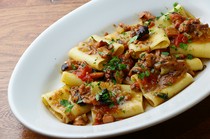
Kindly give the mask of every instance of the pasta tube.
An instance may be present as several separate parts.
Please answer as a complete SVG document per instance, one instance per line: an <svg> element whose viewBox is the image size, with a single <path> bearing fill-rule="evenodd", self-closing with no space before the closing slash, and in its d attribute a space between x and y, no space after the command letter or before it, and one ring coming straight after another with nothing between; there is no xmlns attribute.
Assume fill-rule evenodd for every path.
<svg viewBox="0 0 210 139"><path fill-rule="evenodd" d="M129 94L129 96L132 98L128 101L124 101L115 107L113 105L113 108L107 107L103 109L103 108L95 106L91 109L92 116L93 120L93 124L95 123L96 113L97 115L98 111L103 111L103 114L110 114L116 119L120 119L130 117L141 113L144 112L143 101L143 97L141 92L136 92L132 90L131 91L130 85L114 85L110 83L106 82L101 82L99 85L99 82L95 82L91 84L92 88L91 89L91 93L94 95L100 94L100 93L103 89L107 89L116 96L114 97L118 97L118 94L125 96Z"/></svg>
<svg viewBox="0 0 210 139"><path fill-rule="evenodd" d="M143 93L143 95L149 103L152 106L156 106L162 103L166 100L172 97L189 85L189 84L193 82L194 79L193 78L190 74L186 73L182 78L183 79L181 79L174 84L170 86L164 88L160 90L156 90L148 92L145 92L143 88L141 86L141 82L140 85L141 89ZM133 75L132 78L133 81L137 81L139 80L137 75Z"/></svg>
<svg viewBox="0 0 210 139"><path fill-rule="evenodd" d="M106 59L102 58L101 57L99 54L90 55L83 52L79 50L79 47L75 47L71 49L68 54L70 58L71 58L78 61L85 61L92 67L98 70L102 70L105 62L106 62Z"/></svg>
<svg viewBox="0 0 210 139"><path fill-rule="evenodd" d="M162 27L164 28L170 26L171 25L171 21L166 18L168 18L168 14L176 11L177 12L181 14L182 16L194 19L195 17L181 6L181 5L178 4L178 5L168 12L163 15L157 20L157 24L158 24Z"/></svg>
<svg viewBox="0 0 210 139"><path fill-rule="evenodd" d="M73 121L76 117L86 113L90 111L91 107L92 106L88 105L81 106L77 104L72 102L71 97L69 91L70 88L68 86L64 86L59 89L42 95L42 100L45 105L54 116L59 120L64 123L68 123ZM61 101L65 101L69 103L69 104L72 108L67 111L67 109L62 105Z"/></svg>
<svg viewBox="0 0 210 139"><path fill-rule="evenodd" d="M112 115L116 120L127 118L133 116L134 116L143 112L144 112L143 103L143 98L141 93L136 93L130 101L126 101L126 102L120 105L119 106L117 109L113 109L115 108L109 110L104 113L108 114L107 113ZM96 107L92 107L91 112L93 123L94 125L96 121L96 115L100 108Z"/></svg>
<svg viewBox="0 0 210 139"><path fill-rule="evenodd" d="M186 49L181 48L177 48L176 50L172 48L170 48L170 52L173 53L181 53L186 55L189 54L193 55L194 57L205 58L210 58L210 42L191 42L193 43L189 43L188 42L187 47Z"/></svg>
<svg viewBox="0 0 210 139"><path fill-rule="evenodd" d="M198 58L195 58L191 59L187 59L185 60L190 69L194 71L201 70L203 69L203 65L202 61Z"/></svg>
<svg viewBox="0 0 210 139"><path fill-rule="evenodd" d="M62 74L61 81L67 85L71 87L72 86L78 86L82 84L83 82L80 78L75 75L75 74L67 72L68 71L64 71Z"/></svg>
<svg viewBox="0 0 210 139"><path fill-rule="evenodd" d="M137 57L141 52L149 50L162 49L167 48L169 46L170 42L170 41L165 33L165 31L161 28L160 28L157 26L154 27L150 29L151 34L149 38L146 40L142 42L144 43L139 44L135 44L131 43L129 46L129 49L132 49L135 53Z"/></svg>

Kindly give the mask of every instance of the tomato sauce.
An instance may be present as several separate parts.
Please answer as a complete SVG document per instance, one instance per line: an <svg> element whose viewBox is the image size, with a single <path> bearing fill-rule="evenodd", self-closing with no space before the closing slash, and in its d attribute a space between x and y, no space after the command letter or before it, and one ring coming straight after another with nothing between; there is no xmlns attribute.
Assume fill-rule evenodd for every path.
<svg viewBox="0 0 210 139"><path fill-rule="evenodd" d="M82 80L86 82L90 82L93 81L93 80L90 75L91 72L92 74L92 68L91 67L87 65L83 66L82 65L80 66L79 67L75 72L74 70L74 74L75 74Z"/></svg>

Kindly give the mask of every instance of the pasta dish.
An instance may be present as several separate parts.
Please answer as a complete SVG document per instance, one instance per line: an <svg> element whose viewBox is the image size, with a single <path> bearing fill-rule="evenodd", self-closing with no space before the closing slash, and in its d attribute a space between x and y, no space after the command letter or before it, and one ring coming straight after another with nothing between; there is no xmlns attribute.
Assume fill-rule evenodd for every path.
<svg viewBox="0 0 210 139"><path fill-rule="evenodd" d="M69 58L62 64L61 69L62 72L61 81L65 84L60 88L42 95L42 100L47 109L61 122L80 126L89 124L96 125L110 123L143 113L148 105L155 107L165 102L191 84L198 72L203 70L205 66L201 60L205 58L210 58L210 29L208 24L204 24L197 18L187 11L178 3L174 3L172 10L159 16L155 16L148 11L144 11L139 14L139 19L138 23L130 25L122 23L114 25L115 31L111 33L105 33L104 36L92 35L71 49L68 53Z"/></svg>

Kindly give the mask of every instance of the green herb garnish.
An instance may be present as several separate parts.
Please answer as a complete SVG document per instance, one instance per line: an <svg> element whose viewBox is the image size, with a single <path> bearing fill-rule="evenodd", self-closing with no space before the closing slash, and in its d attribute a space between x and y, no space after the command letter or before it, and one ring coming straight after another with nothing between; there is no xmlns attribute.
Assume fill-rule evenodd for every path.
<svg viewBox="0 0 210 139"><path fill-rule="evenodd" d="M117 82L113 77L112 81L115 85Z"/></svg>
<svg viewBox="0 0 210 139"><path fill-rule="evenodd" d="M170 48L176 50L177 52L177 47L175 45L171 45L173 46L170 46Z"/></svg>
<svg viewBox="0 0 210 139"><path fill-rule="evenodd" d="M144 58L145 57L145 53L141 53L140 56L140 58Z"/></svg>
<svg viewBox="0 0 210 139"><path fill-rule="evenodd" d="M85 105L85 104L82 99L80 95L79 98L77 102L77 104L81 105Z"/></svg>
<svg viewBox="0 0 210 139"><path fill-rule="evenodd" d="M99 55L103 55L105 53L103 52L98 52ZM96 60L95 59L95 61L96 61Z"/></svg>
<svg viewBox="0 0 210 139"><path fill-rule="evenodd" d="M188 45L184 43L180 43L179 45L181 49L186 50L188 49Z"/></svg>
<svg viewBox="0 0 210 139"><path fill-rule="evenodd" d="M137 40L138 36L137 35L133 37L129 40L129 43L132 43Z"/></svg>
<svg viewBox="0 0 210 139"><path fill-rule="evenodd" d="M112 54L114 52L114 48L113 48L110 50Z"/></svg>
<svg viewBox="0 0 210 139"><path fill-rule="evenodd" d="M145 76L148 77L150 76L150 72L148 71L149 70L145 71Z"/></svg>
<svg viewBox="0 0 210 139"><path fill-rule="evenodd" d="M124 64L118 64L118 68L119 70L123 70L126 69L127 66Z"/></svg>
<svg viewBox="0 0 210 139"><path fill-rule="evenodd" d="M178 2L175 2L173 5L174 9L178 4Z"/></svg>
<svg viewBox="0 0 210 139"><path fill-rule="evenodd" d="M144 26L149 26L153 20L151 19L148 20L144 22Z"/></svg>
<svg viewBox="0 0 210 139"><path fill-rule="evenodd" d="M65 112L70 112L74 105L72 104L67 100L64 100L64 99L60 101L60 104L66 108Z"/></svg>
<svg viewBox="0 0 210 139"><path fill-rule="evenodd" d="M176 8L174 8L174 12L178 12L178 9Z"/></svg>
<svg viewBox="0 0 210 139"><path fill-rule="evenodd" d="M160 92L156 94L156 95L164 100L168 100L169 99L168 94L162 93Z"/></svg>
<svg viewBox="0 0 210 139"><path fill-rule="evenodd" d="M116 71L115 75L117 76L115 77L120 77L120 72L118 71Z"/></svg>
<svg viewBox="0 0 210 139"><path fill-rule="evenodd" d="M97 84L99 89L102 90L100 85L101 83L101 82L100 80Z"/></svg>
<svg viewBox="0 0 210 139"><path fill-rule="evenodd" d="M113 39L109 41L108 44L110 45L114 43L116 41Z"/></svg>
<svg viewBox="0 0 210 139"><path fill-rule="evenodd" d="M146 77L149 77L150 76L150 72L147 70L138 74L138 78L142 80Z"/></svg>
<svg viewBox="0 0 210 139"><path fill-rule="evenodd" d="M161 55L168 56L169 54L169 52L161 52Z"/></svg>
<svg viewBox="0 0 210 139"><path fill-rule="evenodd" d="M117 98L117 103L119 104L123 101L125 97L123 96L119 96L121 97Z"/></svg>
<svg viewBox="0 0 210 139"><path fill-rule="evenodd" d="M94 61L93 64L96 64L97 59L98 61L98 56ZM98 53L99 53L99 52L98 51ZM102 53L102 52L101 51L101 53Z"/></svg>
<svg viewBox="0 0 210 139"><path fill-rule="evenodd" d="M115 92L111 92L110 90L110 95L113 97L117 96L116 95L116 93Z"/></svg>
<svg viewBox="0 0 210 139"><path fill-rule="evenodd" d="M155 33L155 31L151 29L149 31L149 35L151 35Z"/></svg>
<svg viewBox="0 0 210 139"><path fill-rule="evenodd" d="M138 74L138 78L142 79L140 80L144 79L145 75L145 73L143 72Z"/></svg>
<svg viewBox="0 0 210 139"><path fill-rule="evenodd" d="M187 59L191 59L190 60L194 58L193 55L189 54L187 55Z"/></svg>
<svg viewBox="0 0 210 139"><path fill-rule="evenodd" d="M180 55L178 54L175 55L176 58L180 58Z"/></svg>
<svg viewBox="0 0 210 139"><path fill-rule="evenodd" d="M75 70L77 69L75 65L73 64L71 64L72 69Z"/></svg>
<svg viewBox="0 0 210 139"><path fill-rule="evenodd" d="M96 100L101 102L103 104L111 106L113 105L113 101L111 99L110 93L107 89L103 89L100 93L96 94L95 99L96 97Z"/></svg>
<svg viewBox="0 0 210 139"><path fill-rule="evenodd" d="M95 39L92 35L91 38L92 40L96 40Z"/></svg>
<svg viewBox="0 0 210 139"><path fill-rule="evenodd" d="M126 65L121 63L121 59L117 58L119 57L113 56L115 57L111 57L113 58L105 65L104 70L105 72L107 69L113 71L118 70L122 70L126 69L127 66Z"/></svg>
<svg viewBox="0 0 210 139"><path fill-rule="evenodd" d="M114 57L105 65L105 69L114 70L116 70L118 66L116 66L120 63L120 59L119 58L115 56L116 57Z"/></svg>
<svg viewBox="0 0 210 139"><path fill-rule="evenodd" d="M164 15L166 20L170 20L169 14L166 14Z"/></svg>

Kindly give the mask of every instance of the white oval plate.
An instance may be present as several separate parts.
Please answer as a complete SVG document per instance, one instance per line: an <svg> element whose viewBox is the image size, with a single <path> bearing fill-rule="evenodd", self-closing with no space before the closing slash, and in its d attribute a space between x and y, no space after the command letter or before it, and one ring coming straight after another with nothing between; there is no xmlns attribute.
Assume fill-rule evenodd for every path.
<svg viewBox="0 0 210 139"><path fill-rule="evenodd" d="M74 126L61 123L45 108L41 101L41 96L42 94L55 89L61 86L59 69L62 63L66 60L69 49L73 47L81 41L93 34L101 34L108 30L109 31L113 31L112 25L122 22L130 24L138 20L138 13L146 10L151 12L156 15L160 15L161 12L165 12L172 7L173 3L177 1L197 17L200 17L202 22L210 23L209 11L210 0L200 0L198 3L197 0L149 0L145 1L141 0L94 0L84 5L63 17L51 26L45 31L33 42L20 59L13 73L9 84L8 93L9 103L13 112L19 121L23 123L27 127L34 131L50 136L68 138L82 138L105 137L121 134L143 129L153 125L157 124L175 116L195 105L210 94L210 88L209 84L210 74L210 63L206 62L207 68L196 77L196 81L173 98L161 105L155 108L147 109L145 113L120 121L108 124L93 126Z"/></svg>

